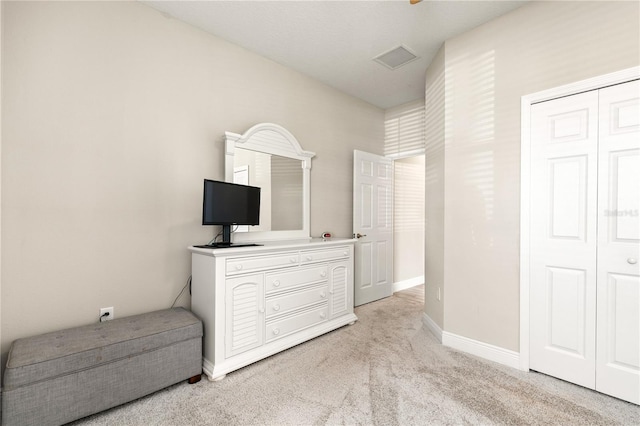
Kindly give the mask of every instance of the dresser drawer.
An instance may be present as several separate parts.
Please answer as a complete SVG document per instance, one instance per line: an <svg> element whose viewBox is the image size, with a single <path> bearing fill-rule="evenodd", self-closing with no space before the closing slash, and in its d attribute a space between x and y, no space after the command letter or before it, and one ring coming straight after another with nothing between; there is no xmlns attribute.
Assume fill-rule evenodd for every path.
<svg viewBox="0 0 640 426"><path fill-rule="evenodd" d="M319 250L306 250L300 252L300 260L302 264L335 260L344 259L349 257L351 253L351 247L345 246L335 248Z"/></svg>
<svg viewBox="0 0 640 426"><path fill-rule="evenodd" d="M327 284L322 286L302 289L294 292L271 297L266 300L266 317L268 318L286 313L315 304L323 302L327 300L328 290Z"/></svg>
<svg viewBox="0 0 640 426"><path fill-rule="evenodd" d="M327 280L327 265L321 265L321 266L302 268L298 268L294 270L269 274L267 274L265 284L266 285L265 290L267 294L273 292L305 285L322 282Z"/></svg>
<svg viewBox="0 0 640 426"><path fill-rule="evenodd" d="M256 256L249 258L231 258L226 261L226 275L233 275L247 272L251 272L289 266L294 266L299 264L299 256L298 252L288 252L275 255Z"/></svg>
<svg viewBox="0 0 640 426"><path fill-rule="evenodd" d="M266 341L268 342L309 327L327 320L328 316L328 307L327 304L281 319L268 323L266 327Z"/></svg>

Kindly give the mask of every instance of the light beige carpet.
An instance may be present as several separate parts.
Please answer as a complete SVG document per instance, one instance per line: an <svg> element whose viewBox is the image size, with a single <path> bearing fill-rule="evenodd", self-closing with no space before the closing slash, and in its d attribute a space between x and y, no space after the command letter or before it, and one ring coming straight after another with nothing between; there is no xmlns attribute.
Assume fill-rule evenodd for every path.
<svg viewBox="0 0 640 426"><path fill-rule="evenodd" d="M537 373L526 373L473 357L441 345L422 323L423 302L421 286L400 292L389 298L356 308L359 320L354 326L347 326L232 373L220 382L210 382L205 378L195 386L182 383L136 401L79 421L75 425L335 425L341 424L380 425L491 425L495 424L584 425L640 425L640 407Z"/></svg>

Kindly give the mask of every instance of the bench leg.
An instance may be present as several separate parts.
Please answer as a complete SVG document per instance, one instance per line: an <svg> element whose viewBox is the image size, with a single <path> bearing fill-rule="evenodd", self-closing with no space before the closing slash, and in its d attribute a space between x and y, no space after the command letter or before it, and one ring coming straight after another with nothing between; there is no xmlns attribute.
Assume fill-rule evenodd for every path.
<svg viewBox="0 0 640 426"><path fill-rule="evenodd" d="M188 381L189 384L194 384L200 381L201 379L201 374L199 374L189 378Z"/></svg>

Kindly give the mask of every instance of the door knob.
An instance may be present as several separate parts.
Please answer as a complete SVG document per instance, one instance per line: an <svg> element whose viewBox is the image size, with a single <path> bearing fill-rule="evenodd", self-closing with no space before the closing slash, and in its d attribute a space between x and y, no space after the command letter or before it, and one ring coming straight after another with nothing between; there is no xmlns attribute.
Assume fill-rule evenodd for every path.
<svg viewBox="0 0 640 426"><path fill-rule="evenodd" d="M362 234L358 233L354 236L359 239L360 238L368 236L365 234Z"/></svg>
<svg viewBox="0 0 640 426"><path fill-rule="evenodd" d="M627 261L629 264L635 264L637 263L637 259L633 258L628 258Z"/></svg>

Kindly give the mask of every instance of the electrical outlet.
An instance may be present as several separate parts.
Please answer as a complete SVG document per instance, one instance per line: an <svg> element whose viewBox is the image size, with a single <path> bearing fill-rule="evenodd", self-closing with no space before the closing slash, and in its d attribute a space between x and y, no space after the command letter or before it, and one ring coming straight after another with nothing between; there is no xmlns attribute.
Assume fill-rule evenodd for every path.
<svg viewBox="0 0 640 426"><path fill-rule="evenodd" d="M102 322L114 319L114 308L112 307L108 307L106 308L101 308L100 310L99 317L99 321Z"/></svg>
<svg viewBox="0 0 640 426"><path fill-rule="evenodd" d="M442 288L438 287L437 292L437 300L440 301L441 301L441 289Z"/></svg>

